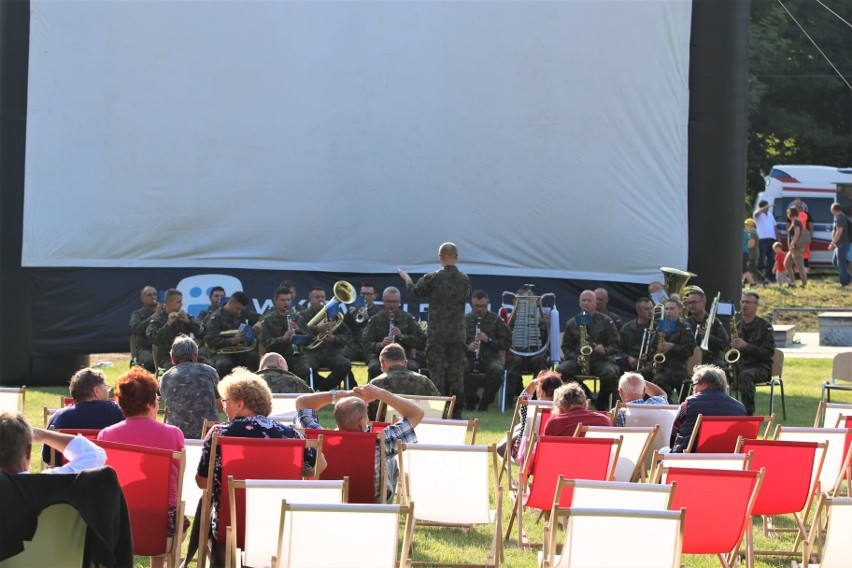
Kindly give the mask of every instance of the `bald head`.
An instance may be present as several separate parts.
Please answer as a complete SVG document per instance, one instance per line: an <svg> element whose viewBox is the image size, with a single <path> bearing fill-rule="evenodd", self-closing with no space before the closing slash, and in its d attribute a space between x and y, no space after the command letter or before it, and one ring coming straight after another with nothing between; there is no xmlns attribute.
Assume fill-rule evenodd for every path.
<svg viewBox="0 0 852 568"><path fill-rule="evenodd" d="M458 258L458 250L455 244L451 242L444 242L439 248L438 252L440 261L441 261L442 265L454 265Z"/></svg>
<svg viewBox="0 0 852 568"><path fill-rule="evenodd" d="M580 294L579 301L581 310L589 314L593 314L596 313L596 297L594 292L590 290L585 290Z"/></svg>
<svg viewBox="0 0 852 568"><path fill-rule="evenodd" d="M595 292L597 311L602 313L606 311L609 299L608 293L605 288L598 288L593 291Z"/></svg>

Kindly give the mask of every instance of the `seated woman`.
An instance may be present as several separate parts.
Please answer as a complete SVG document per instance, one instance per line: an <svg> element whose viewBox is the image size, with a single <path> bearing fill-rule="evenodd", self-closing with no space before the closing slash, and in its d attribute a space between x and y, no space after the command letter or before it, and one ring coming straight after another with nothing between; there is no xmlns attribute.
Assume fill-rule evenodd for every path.
<svg viewBox="0 0 852 568"><path fill-rule="evenodd" d="M544 436L574 436L578 424L582 423L585 426L611 426L612 424L607 414L588 410L589 402L583 389L579 384L571 382L560 387L554 392L553 398L554 404L553 413L545 427Z"/></svg>
<svg viewBox="0 0 852 568"><path fill-rule="evenodd" d="M207 432L202 449L201 459L197 469L196 480L199 487L203 489L207 487L212 437L215 433L221 437L228 436L254 438L300 438L304 437L291 426L281 424L268 418L272 408L272 394L265 380L243 367L238 367L218 383L218 388L224 408L229 421L215 425ZM211 499L211 535L217 534L220 493L222 488L221 471L221 461L218 455L214 468L214 476ZM309 474L315 466L317 475L324 470L326 463L321 453L317 454L315 448L306 448L304 456L304 473ZM225 543L217 543L214 549L223 547Z"/></svg>
<svg viewBox="0 0 852 568"><path fill-rule="evenodd" d="M69 383L69 390L74 404L56 411L48 423L48 429L101 429L121 421L125 418L118 405L110 399L110 388L107 382L107 378L102 370L94 368L84 368L73 374ZM42 451L42 458L45 463L55 466L62 465L62 454L45 445Z"/></svg>
<svg viewBox="0 0 852 568"><path fill-rule="evenodd" d="M184 449L184 436L179 428L158 422L157 415L159 404L158 383L153 374L138 366L132 368L118 379L115 386L115 392L118 403L125 416L125 420L102 430L98 436L99 440L180 451ZM175 460L172 466L169 500L169 518L168 535L173 535L176 527L175 522L177 507L177 487L180 462ZM165 556L151 557L151 568L157 568L164 565ZM184 531L188 526L188 522L184 521Z"/></svg>
<svg viewBox="0 0 852 568"><path fill-rule="evenodd" d="M537 400L552 401L555 390L564 383L559 372L551 371L541 371L536 378L530 382L520 396L521 401L528 401L532 399L534 392ZM512 433L511 457L522 461L526 451L526 446L529 441L527 437L522 436L525 430L528 412L528 405L522 404L519 409L519 422ZM502 457L506 443L504 439L497 447L498 452Z"/></svg>

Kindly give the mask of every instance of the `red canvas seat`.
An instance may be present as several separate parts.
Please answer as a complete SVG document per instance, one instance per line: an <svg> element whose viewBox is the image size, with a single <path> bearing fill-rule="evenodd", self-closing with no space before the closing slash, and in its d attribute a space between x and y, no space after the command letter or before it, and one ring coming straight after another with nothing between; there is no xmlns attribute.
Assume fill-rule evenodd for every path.
<svg viewBox="0 0 852 568"><path fill-rule="evenodd" d="M774 418L774 414L769 417L753 416L708 416L698 415L686 452L707 453L733 453L739 436L745 439L757 439L762 425L767 422L766 431L770 431Z"/></svg>
<svg viewBox="0 0 852 568"><path fill-rule="evenodd" d="M381 433L370 433L333 430L305 429L305 436L312 441L322 437L323 454L328 465L322 473L322 478L328 480L342 480L349 477L349 503L375 503L374 479L380 475L380 496L385 494L386 479L384 471L384 444L379 443L380 453L379 468L376 472L375 455L377 442L382 442L383 437Z"/></svg>

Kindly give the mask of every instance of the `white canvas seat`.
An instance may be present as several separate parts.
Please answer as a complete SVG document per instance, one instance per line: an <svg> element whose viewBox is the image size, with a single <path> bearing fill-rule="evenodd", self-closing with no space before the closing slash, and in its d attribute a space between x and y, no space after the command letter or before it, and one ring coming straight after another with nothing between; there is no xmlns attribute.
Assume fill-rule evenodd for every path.
<svg viewBox="0 0 852 568"><path fill-rule="evenodd" d="M680 405L649 405L628 404L621 406L625 413L625 427L645 427L659 425L659 430L651 446L651 450L659 450L669 447L673 423L679 409Z"/></svg>
<svg viewBox="0 0 852 568"><path fill-rule="evenodd" d="M852 434L852 430L840 428L804 428L779 426L775 435L775 440L826 443L825 457L819 472L819 484L815 489L816 493L826 492L830 496L834 496L842 482L846 469L849 465L852 445L847 452L845 446L846 438ZM817 470L815 466L815 475Z"/></svg>
<svg viewBox="0 0 852 568"><path fill-rule="evenodd" d="M622 437L622 442L617 459L614 477L615 481L623 481L628 482L645 477L644 464L659 430L659 425L645 427L613 427L583 426L576 434L589 438L609 438Z"/></svg>
<svg viewBox="0 0 852 568"><path fill-rule="evenodd" d="M694 454L680 453L676 454L655 452L652 459L653 465L652 472L648 479L659 481L661 469L680 468L732 470L741 471L748 469L750 462L750 455L743 453L733 453L729 454L717 453Z"/></svg>
<svg viewBox="0 0 852 568"><path fill-rule="evenodd" d="M478 419L470 421L464 420L456 420L434 419L425 418L414 428L417 435L418 443L433 445L474 445L478 426ZM467 441L469 431L471 434L470 442Z"/></svg>
<svg viewBox="0 0 852 568"><path fill-rule="evenodd" d="M228 534L228 555L232 561L226 562L227 566L250 566L254 568L268 568L273 566L273 557L278 554L277 545L280 526L280 507L282 500L292 504L340 504L346 502L348 480L235 480L229 476L228 488L232 510L232 524ZM237 517L235 509L237 491L244 491L246 504L245 525L245 540L243 549L237 548L234 521Z"/></svg>
<svg viewBox="0 0 852 568"><path fill-rule="evenodd" d="M852 498L829 498L824 495L821 499L817 509L817 518L824 509L827 513L827 521L824 540L820 549L820 563L808 563L807 568L844 568L849 565L852 554L852 541L849 537L852 532ZM821 530L818 524L814 523L808 538L809 550L813 549L814 542L820 536ZM796 568L800 566L797 562L793 561L792 566Z"/></svg>
<svg viewBox="0 0 852 568"><path fill-rule="evenodd" d="M830 428L843 427L839 422L847 416L852 416L852 404L836 403L829 403L821 400L820 402L815 420L814 427L823 427Z"/></svg>
<svg viewBox="0 0 852 568"><path fill-rule="evenodd" d="M268 417L274 420L284 422L291 422L297 413L295 401L301 393L272 393L272 409Z"/></svg>
<svg viewBox="0 0 852 568"><path fill-rule="evenodd" d="M283 568L396 568L410 565L409 554L413 524L410 506L370 504L293 504L281 502L281 524L278 540L277 565ZM404 527L401 548L398 541L400 524Z"/></svg>
<svg viewBox="0 0 852 568"><path fill-rule="evenodd" d="M456 396L436 396L414 395L398 395L407 400L413 402L419 406L424 410L424 418L432 418L441 419L445 417L451 417L456 403ZM383 402L379 402L376 415L378 420L382 420L386 419L386 406Z"/></svg>
<svg viewBox="0 0 852 568"><path fill-rule="evenodd" d="M400 444L400 477L403 481L401 497L403 503L415 503L414 518L418 523L457 526L468 526L478 524L493 525L494 535L486 563L495 566L502 555L501 523L502 507L502 490L497 483L497 460L495 446L454 446L426 445L418 443L410 445ZM496 509L491 508L489 490L492 481L496 490Z"/></svg>
<svg viewBox="0 0 852 568"><path fill-rule="evenodd" d="M668 511L585 508L557 508L555 517L551 518L552 525L564 517L565 535L561 553L557 556L555 539L551 540L547 550L543 551L542 568L599 568L604 566L608 568L676 568L680 566L683 535L683 521L685 510ZM618 535L617 546L612 542L612 535Z"/></svg>
<svg viewBox="0 0 852 568"><path fill-rule="evenodd" d="M185 439L185 444L186 466L184 470L183 485L183 499L186 504L186 510L188 515L194 515L198 503L201 499L204 491L198 487L194 477L197 472L197 468L201 458L203 444L203 440L199 439Z"/></svg>
<svg viewBox="0 0 852 568"><path fill-rule="evenodd" d="M25 412L25 401L26 389L25 385L20 387L8 387L0 388L0 411L14 411Z"/></svg>

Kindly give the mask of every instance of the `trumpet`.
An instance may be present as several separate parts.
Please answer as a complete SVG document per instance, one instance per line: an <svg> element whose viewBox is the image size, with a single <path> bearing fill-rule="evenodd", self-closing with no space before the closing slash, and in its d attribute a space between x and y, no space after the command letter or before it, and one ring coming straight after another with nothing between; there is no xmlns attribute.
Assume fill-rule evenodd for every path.
<svg viewBox="0 0 852 568"><path fill-rule="evenodd" d="M354 318L356 323L360 325L366 322L368 318L368 309L366 306L359 308Z"/></svg>

